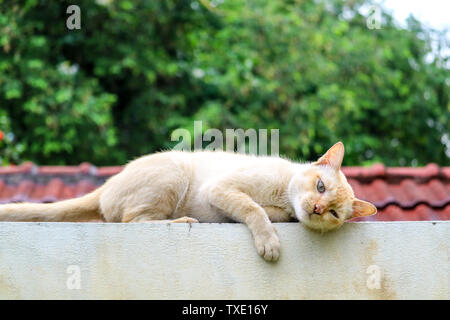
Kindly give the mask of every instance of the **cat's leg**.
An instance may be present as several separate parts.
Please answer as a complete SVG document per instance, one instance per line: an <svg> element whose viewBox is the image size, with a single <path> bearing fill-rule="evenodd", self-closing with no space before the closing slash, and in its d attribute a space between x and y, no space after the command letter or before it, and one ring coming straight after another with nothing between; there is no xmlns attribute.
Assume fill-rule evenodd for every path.
<svg viewBox="0 0 450 320"><path fill-rule="evenodd" d="M173 220L170 220L171 223L198 223L200 222L196 219L191 217L184 216Z"/></svg>
<svg viewBox="0 0 450 320"><path fill-rule="evenodd" d="M257 251L259 255L263 256L266 261L274 261L278 260L280 252L280 243L275 228L272 224L263 208L254 201L246 194L236 189L232 189L225 183L217 184L213 187L209 188L208 195L209 203L213 206L218 208L232 219L239 222L245 223L249 228L252 233Z"/></svg>
<svg viewBox="0 0 450 320"><path fill-rule="evenodd" d="M291 215L283 209L279 207L273 206L263 206L263 208L267 214L271 222L288 222L292 220L293 219Z"/></svg>
<svg viewBox="0 0 450 320"><path fill-rule="evenodd" d="M156 220L154 219L154 215L150 214L144 214L136 217L130 221L128 222L135 223L196 223L200 222L197 219L189 217L186 216L171 220Z"/></svg>

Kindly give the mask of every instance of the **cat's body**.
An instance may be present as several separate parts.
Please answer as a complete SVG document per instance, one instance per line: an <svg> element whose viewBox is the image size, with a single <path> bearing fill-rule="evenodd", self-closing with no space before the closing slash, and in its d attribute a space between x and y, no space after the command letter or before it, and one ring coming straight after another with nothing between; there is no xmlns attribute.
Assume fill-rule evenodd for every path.
<svg viewBox="0 0 450 320"><path fill-rule="evenodd" d="M355 199L352 191L340 169L343 153L343 144L337 143L318 162L311 164L301 164L277 157L263 157L223 152L210 152L206 151L192 152L173 151L158 153L142 157L129 163L122 172L112 177L102 186L93 192L83 197L50 204L12 204L0 206L0 221L85 221L101 217L108 222L228 222L233 221L245 223L253 234L258 253L268 260L278 260L280 246L275 229L271 222L286 222L297 218L311 228L324 231L339 227L345 220L355 216L368 215L376 212L375 207L367 202Z"/></svg>
<svg viewBox="0 0 450 320"><path fill-rule="evenodd" d="M190 152L171 151L149 155L133 161L119 174L111 178L105 185L105 190L100 200L100 206L106 220L114 222L130 222L144 212L153 216L150 220L173 219L188 216L196 219L200 222L229 222L235 220L240 221L238 217L232 218L212 199L211 192L221 192L215 189L223 183L230 189L241 189L262 207L277 207L284 211L283 217L267 212L272 221L288 221L296 216L287 196L289 182L296 169L302 166L277 157L259 157L248 155L223 152L210 152L206 151ZM138 207L146 197L148 207ZM129 180L129 176L139 176L138 180ZM118 198L126 200L122 202L113 201ZM157 208L152 208L153 203L157 203Z"/></svg>

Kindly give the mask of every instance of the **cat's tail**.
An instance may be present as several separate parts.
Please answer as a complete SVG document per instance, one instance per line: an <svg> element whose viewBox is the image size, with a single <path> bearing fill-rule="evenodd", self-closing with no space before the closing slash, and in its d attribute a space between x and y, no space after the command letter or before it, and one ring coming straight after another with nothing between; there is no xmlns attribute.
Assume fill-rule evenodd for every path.
<svg viewBox="0 0 450 320"><path fill-rule="evenodd" d="M101 187L86 195L81 197L53 203L19 203L0 205L0 221L62 221L72 222L81 221L98 220L103 218L100 209L100 198L103 188Z"/></svg>

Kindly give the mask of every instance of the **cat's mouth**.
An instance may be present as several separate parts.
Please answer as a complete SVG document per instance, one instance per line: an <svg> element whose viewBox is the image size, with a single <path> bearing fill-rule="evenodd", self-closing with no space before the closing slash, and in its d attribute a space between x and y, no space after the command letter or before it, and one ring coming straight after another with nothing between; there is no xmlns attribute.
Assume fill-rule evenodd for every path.
<svg viewBox="0 0 450 320"><path fill-rule="evenodd" d="M311 211L307 211L307 215L310 220L315 219L320 219L322 215L321 214L314 211L314 209Z"/></svg>
<svg viewBox="0 0 450 320"><path fill-rule="evenodd" d="M314 208L309 208L308 206L304 206L304 205L300 207L299 213L300 213L299 217L300 219L298 220L306 220L313 221L319 218L320 218L321 215L315 212L314 213Z"/></svg>
<svg viewBox="0 0 450 320"><path fill-rule="evenodd" d="M301 206L301 210L298 211L300 211L299 220L304 222L306 226L311 227L309 228L323 230L325 221L324 220L323 214L322 214L315 212L314 207L312 208L308 207L310 206Z"/></svg>

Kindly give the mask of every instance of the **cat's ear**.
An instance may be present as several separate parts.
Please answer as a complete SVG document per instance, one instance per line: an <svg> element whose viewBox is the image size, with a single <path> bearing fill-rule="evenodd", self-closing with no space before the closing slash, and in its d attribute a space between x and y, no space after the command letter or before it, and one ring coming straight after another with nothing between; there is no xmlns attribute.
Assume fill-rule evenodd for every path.
<svg viewBox="0 0 450 320"><path fill-rule="evenodd" d="M351 218L369 216L377 213L377 211L376 207L372 204L362 200L356 199L353 201L352 208L353 212Z"/></svg>
<svg viewBox="0 0 450 320"><path fill-rule="evenodd" d="M332 146L327 152L314 163L316 165L328 165L338 171L340 169L343 159L345 150L342 142L338 142Z"/></svg>

